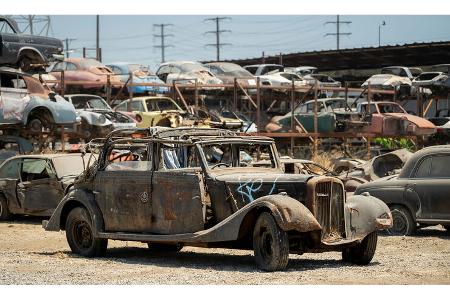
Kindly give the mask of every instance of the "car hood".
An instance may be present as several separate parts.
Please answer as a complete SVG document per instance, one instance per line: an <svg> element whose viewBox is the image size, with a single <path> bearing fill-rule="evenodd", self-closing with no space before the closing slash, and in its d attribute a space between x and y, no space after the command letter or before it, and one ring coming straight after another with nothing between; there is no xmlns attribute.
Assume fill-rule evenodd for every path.
<svg viewBox="0 0 450 300"><path fill-rule="evenodd" d="M436 128L436 126L431 122L430 121L420 117L409 114L399 113L386 113L383 115L387 115L396 117L406 119L410 122L421 128Z"/></svg>
<svg viewBox="0 0 450 300"><path fill-rule="evenodd" d="M363 87L367 86L370 81L370 84L375 86L379 85L390 86L396 86L405 84L407 85L411 85L412 83L410 79L409 78L388 74L376 74L378 75L374 75L367 80L362 84L362 88Z"/></svg>
<svg viewBox="0 0 450 300"><path fill-rule="evenodd" d="M225 184L226 190L234 196L234 197L248 201L252 201L263 196L284 193L296 199L303 200L306 196L306 187L307 181L313 176L298 174L287 174L279 172L268 171L261 170L255 171L254 168L241 168L246 170L245 171L229 172L230 170L217 171L217 173L212 175L216 182Z"/></svg>

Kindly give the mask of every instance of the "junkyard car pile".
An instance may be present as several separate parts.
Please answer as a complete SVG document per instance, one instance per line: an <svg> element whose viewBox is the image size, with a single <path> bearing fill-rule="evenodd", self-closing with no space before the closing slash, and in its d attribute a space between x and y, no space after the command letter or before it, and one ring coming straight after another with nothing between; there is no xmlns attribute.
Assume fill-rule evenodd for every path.
<svg viewBox="0 0 450 300"><path fill-rule="evenodd" d="M90 257L106 254L108 240L138 241L160 251L178 251L184 246L243 249L253 250L258 267L267 271L283 270L287 266L290 253L340 251L344 261L361 265L368 265L375 254L378 230L387 230L390 234L409 235L422 226L440 224L449 230L450 214L448 200L450 174L446 171L450 150L447 146L431 147L412 153L404 149L378 155L369 160L349 156L335 159L333 168L327 168L313 161L280 156L274 139L258 136L258 131L270 134L294 131L305 133L314 132L316 115L318 133L359 133L377 136L430 136L437 132L445 134L450 122L448 108L438 109L430 120L418 117L395 101L390 101L375 93L373 99L344 97L333 89L340 88L342 83L310 66L295 66L288 68L280 64L264 64L241 66L227 62L174 61L162 63L154 72L143 64L114 62L106 64L91 58L63 58L61 41L21 34L10 18L2 17L0 70L0 220L9 220L17 214L51 217L42 223L46 231L66 231L67 241L73 253ZM392 90L396 100L447 92L450 87L449 65L437 65L429 72L398 66L386 67L360 85L362 92ZM49 137L86 146L76 153L59 153L53 149L45 153L35 142ZM255 101L262 105L261 118L253 110L257 105ZM280 101L283 97L291 97L292 102ZM186 97L179 91L180 86L186 90ZM19 36L19 43L10 43Z"/></svg>

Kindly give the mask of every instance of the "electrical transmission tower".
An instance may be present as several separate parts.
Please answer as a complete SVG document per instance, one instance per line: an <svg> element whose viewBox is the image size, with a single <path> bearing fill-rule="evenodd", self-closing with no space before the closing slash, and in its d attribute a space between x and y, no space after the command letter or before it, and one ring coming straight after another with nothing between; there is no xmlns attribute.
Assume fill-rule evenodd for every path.
<svg viewBox="0 0 450 300"><path fill-rule="evenodd" d="M216 34L216 43L214 44L207 44L204 46L212 46L216 47L217 61L220 61L220 49L222 46L229 45L233 45L229 43L221 43L220 41L220 37L221 33L230 32L232 31L228 30L221 30L220 27L220 21L228 19L231 20L231 18L227 17L217 17L213 18L209 18L204 20L205 21L214 21L216 24L216 30L214 31L208 31L204 33L207 34L213 33Z"/></svg>
<svg viewBox="0 0 450 300"><path fill-rule="evenodd" d="M337 46L337 50L341 49L340 48L340 37L341 35L345 35L347 36L352 34L349 32L340 32L340 24L348 24L346 25L353 23L350 21L340 21L340 17L341 16L337 15L337 20L335 21L329 21L324 23L324 25L329 24L336 24L336 33L328 33L324 35L327 36L336 36Z"/></svg>
<svg viewBox="0 0 450 300"><path fill-rule="evenodd" d="M49 15L40 16L36 15L11 15L10 17L14 19L17 23L21 32L23 33L27 33L35 35L53 36L53 30L51 24L51 19Z"/></svg>
<svg viewBox="0 0 450 300"><path fill-rule="evenodd" d="M169 47L173 47L173 45L166 45L165 40L165 38L171 36L173 37L173 34L166 34L165 32L165 28L168 26L173 26L173 24L155 24L152 26L157 27L161 28L160 29L160 34L154 34L153 36L157 38L160 38L161 42L160 45L157 45L153 47L156 48L160 48L161 50L161 62L164 63L165 61L165 49Z"/></svg>

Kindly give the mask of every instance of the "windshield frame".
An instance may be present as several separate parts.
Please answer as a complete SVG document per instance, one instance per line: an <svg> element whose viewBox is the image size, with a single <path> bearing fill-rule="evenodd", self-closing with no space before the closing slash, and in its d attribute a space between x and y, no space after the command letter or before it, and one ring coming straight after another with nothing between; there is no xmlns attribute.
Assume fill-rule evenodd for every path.
<svg viewBox="0 0 450 300"><path fill-rule="evenodd" d="M112 110L111 108L106 101L102 98L98 96L91 96L81 95L79 96L72 96L71 98L71 102L73 106L74 104L75 109L84 109L103 110ZM97 108L92 106L90 102L92 100L99 101L106 107L102 108ZM78 103L82 102L86 104L87 102L88 106L89 107L77 108L77 107L74 102L78 102ZM83 100L78 100L78 99L82 99Z"/></svg>
<svg viewBox="0 0 450 300"><path fill-rule="evenodd" d="M281 171L281 165L278 154L276 150L275 144L273 141L265 140L258 140L254 139L249 140L235 139L216 139L209 141L200 141L194 143L197 148L198 154L199 154L202 166L205 172L209 173L220 172L226 170L235 172L242 169L243 170L265 171L269 170L274 171ZM234 166L223 168L212 169L209 165L204 151L203 146L216 145L214 144L220 145L229 144L236 145L234 144L252 145L250 144L268 145L270 149L270 160L275 165L272 167L250 167L252 166L244 167L238 167Z"/></svg>

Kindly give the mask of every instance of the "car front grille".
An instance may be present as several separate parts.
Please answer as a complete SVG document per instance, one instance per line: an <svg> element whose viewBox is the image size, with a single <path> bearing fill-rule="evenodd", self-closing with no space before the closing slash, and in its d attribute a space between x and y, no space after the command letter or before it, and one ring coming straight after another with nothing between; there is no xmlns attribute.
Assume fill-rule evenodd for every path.
<svg viewBox="0 0 450 300"><path fill-rule="evenodd" d="M314 192L314 197L313 212L317 220L322 227L322 239L332 239L345 237L344 205L344 192L342 184L333 180L328 181L320 181L315 185Z"/></svg>

